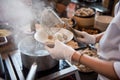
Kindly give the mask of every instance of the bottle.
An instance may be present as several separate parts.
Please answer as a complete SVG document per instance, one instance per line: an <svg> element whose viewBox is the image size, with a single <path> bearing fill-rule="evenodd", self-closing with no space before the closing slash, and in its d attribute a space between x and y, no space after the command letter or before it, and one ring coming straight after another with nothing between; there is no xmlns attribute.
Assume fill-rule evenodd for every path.
<svg viewBox="0 0 120 80"><path fill-rule="evenodd" d="M102 0L102 3L103 7L108 8L109 5L109 1L111 0Z"/></svg>
<svg viewBox="0 0 120 80"><path fill-rule="evenodd" d="M68 4L70 5L67 6L67 11L66 9L67 13L67 17L69 18L72 18L74 15L76 7L76 3L72 2Z"/></svg>

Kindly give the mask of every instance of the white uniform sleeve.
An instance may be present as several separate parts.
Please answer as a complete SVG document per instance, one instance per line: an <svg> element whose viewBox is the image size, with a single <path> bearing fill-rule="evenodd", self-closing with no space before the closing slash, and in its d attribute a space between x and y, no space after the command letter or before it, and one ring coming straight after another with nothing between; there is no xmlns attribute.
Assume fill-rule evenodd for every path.
<svg viewBox="0 0 120 80"><path fill-rule="evenodd" d="M117 15L118 11L120 11L120 1L118 1L118 2L115 6L114 14Z"/></svg>
<svg viewBox="0 0 120 80"><path fill-rule="evenodd" d="M120 62L115 62L114 65L114 69L116 73L120 80Z"/></svg>

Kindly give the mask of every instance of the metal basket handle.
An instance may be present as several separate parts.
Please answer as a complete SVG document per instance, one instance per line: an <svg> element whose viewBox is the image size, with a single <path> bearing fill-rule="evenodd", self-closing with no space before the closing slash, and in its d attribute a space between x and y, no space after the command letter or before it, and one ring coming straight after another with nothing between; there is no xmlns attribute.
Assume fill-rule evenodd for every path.
<svg viewBox="0 0 120 80"><path fill-rule="evenodd" d="M2 42L0 42L0 45L6 44L8 41L6 37L2 37L4 38L4 41Z"/></svg>

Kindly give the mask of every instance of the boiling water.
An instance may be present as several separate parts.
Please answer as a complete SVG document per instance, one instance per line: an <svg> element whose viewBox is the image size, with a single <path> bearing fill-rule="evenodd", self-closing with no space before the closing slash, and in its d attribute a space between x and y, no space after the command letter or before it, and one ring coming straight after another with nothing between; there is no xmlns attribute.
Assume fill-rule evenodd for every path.
<svg viewBox="0 0 120 80"><path fill-rule="evenodd" d="M41 56L49 55L48 51L44 50L38 50L33 53L33 54Z"/></svg>

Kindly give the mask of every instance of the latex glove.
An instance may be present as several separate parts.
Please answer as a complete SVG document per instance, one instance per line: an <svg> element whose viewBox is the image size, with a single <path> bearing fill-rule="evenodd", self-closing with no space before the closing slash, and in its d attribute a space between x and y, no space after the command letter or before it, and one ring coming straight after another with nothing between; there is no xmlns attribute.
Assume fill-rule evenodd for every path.
<svg viewBox="0 0 120 80"><path fill-rule="evenodd" d="M56 39L54 48L51 48L47 46L45 46L45 49L48 50L48 51L52 57L54 59L58 59L56 60L62 59L66 59L71 62L72 55L73 55L75 51L72 47L68 46L61 42L57 40Z"/></svg>
<svg viewBox="0 0 120 80"><path fill-rule="evenodd" d="M82 31L75 30L78 36L77 36L76 40L80 42L82 42L88 44L95 44L96 42L96 37L97 36L93 35L86 33L88 32Z"/></svg>

